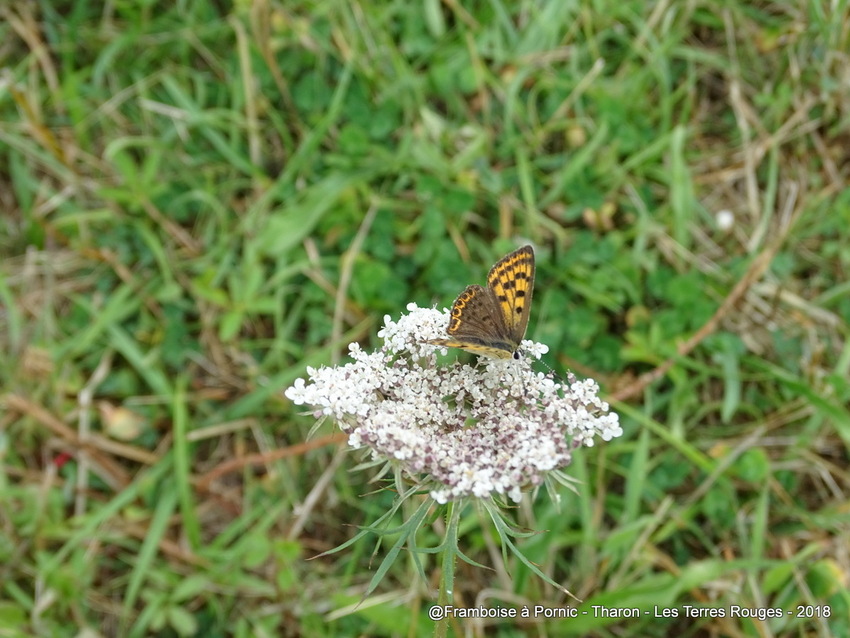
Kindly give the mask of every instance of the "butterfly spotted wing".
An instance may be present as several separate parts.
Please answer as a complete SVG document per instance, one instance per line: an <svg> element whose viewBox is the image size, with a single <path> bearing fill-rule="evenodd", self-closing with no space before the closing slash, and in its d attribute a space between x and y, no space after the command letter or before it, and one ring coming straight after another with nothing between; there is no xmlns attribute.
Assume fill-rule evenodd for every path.
<svg viewBox="0 0 850 638"><path fill-rule="evenodd" d="M475 354L499 358L518 358L517 349L526 332L533 290L535 266L533 249L529 244L505 256L492 267L487 277L487 287L471 284L456 299L451 310L451 317L447 331L450 338L433 340L427 342L436 345L462 348Z"/></svg>

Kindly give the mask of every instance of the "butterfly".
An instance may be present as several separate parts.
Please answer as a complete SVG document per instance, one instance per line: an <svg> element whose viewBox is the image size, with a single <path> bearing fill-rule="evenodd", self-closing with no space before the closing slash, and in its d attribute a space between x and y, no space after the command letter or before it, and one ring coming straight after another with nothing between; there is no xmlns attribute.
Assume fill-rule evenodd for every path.
<svg viewBox="0 0 850 638"><path fill-rule="evenodd" d="M487 288L477 284L469 285L457 298L452 306L450 322L447 328L448 339L427 340L428 344L460 348L478 355L484 355L495 358L519 358L518 347L524 337L528 323L534 283L535 267L534 252L529 244L505 256L493 265L487 276Z"/></svg>

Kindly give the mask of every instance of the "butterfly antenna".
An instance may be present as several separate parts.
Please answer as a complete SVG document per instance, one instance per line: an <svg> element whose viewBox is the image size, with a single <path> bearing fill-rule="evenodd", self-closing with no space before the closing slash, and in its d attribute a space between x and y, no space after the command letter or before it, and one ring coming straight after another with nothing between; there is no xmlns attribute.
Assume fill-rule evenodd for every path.
<svg viewBox="0 0 850 638"><path fill-rule="evenodd" d="M567 384L571 383L569 379L566 378L554 370L551 366L541 359L538 359L537 362L543 366L552 374L553 378L563 384Z"/></svg>

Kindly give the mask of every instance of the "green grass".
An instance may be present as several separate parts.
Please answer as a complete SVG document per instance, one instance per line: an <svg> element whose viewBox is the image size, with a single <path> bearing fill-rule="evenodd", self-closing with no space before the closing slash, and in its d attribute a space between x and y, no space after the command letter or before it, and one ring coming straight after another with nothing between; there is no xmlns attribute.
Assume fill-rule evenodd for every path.
<svg viewBox="0 0 850 638"><path fill-rule="evenodd" d="M7 3L0 10L0 180L0 636L76 636L87 627L107 636L429 635L439 561L423 554L426 583L404 552L368 599L360 601L391 542L366 542L314 560L387 512L394 495L369 481L328 425L305 444L312 422L281 396L305 368L344 360L348 342L372 346L385 313L397 317L408 302L447 305L467 283L481 282L494 260L528 240L537 247L536 291L529 336L550 346L547 364L600 380L622 418L624 437L580 452L569 472L583 482L577 495L565 489L559 512L544 492L512 513L520 527L547 531L519 541L521 550L545 573L590 605L676 610L678 618L579 618L495 623L487 635L664 636L850 636L850 531L849 234L848 156L848 3L626 2L362 2L210 3L188 0L177 3ZM572 603L513 557L504 565L493 527L468 513L458 546L489 570L457 564L455 605L561 607ZM764 621L729 617L729 605L794 612ZM685 618L686 605L724 608L726 618ZM439 519L417 539L421 548L439 544ZM736 214L732 230L719 230L714 215L724 209ZM474 625L458 619L449 626L460 635ZM657 379L640 377L669 362Z"/></svg>

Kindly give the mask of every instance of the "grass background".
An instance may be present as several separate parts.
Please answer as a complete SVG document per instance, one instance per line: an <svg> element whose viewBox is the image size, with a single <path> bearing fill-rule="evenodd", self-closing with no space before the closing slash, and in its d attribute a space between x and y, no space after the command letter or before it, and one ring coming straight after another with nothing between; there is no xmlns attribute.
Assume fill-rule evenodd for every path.
<svg viewBox="0 0 850 638"><path fill-rule="evenodd" d="M386 549L367 543L309 562L385 512L393 494L376 488L329 426L307 441L311 424L281 394L308 366L343 361L349 341L373 346L384 313L397 317L408 302L449 304L464 285L481 281L495 259L528 240L537 247L537 283L529 336L550 346L549 365L599 379L623 419L623 438L579 453L570 472L584 483L557 512L545 493L515 511L517 525L546 531L522 542L523 553L589 605L678 610L680 616L451 624L457 635L696 636L850 636L850 452L849 342L850 13L846 2L454 2L182 2L174 3L4 2L0 27L0 225L0 636L128 636L429 635L437 566L425 556L432 582L422 583L403 554L367 601L357 605ZM458 564L456 605L561 607L572 603L512 559L504 565L492 531L470 512L459 546L490 570ZM684 618L684 605L791 610L779 619ZM439 518L419 542L426 547L440 540ZM735 214L731 229L717 224L721 210Z"/></svg>

